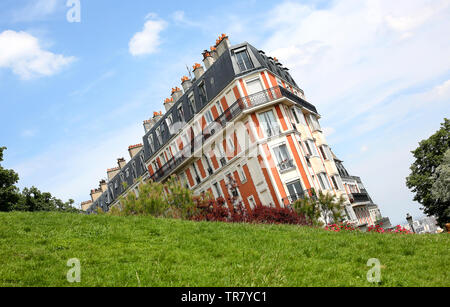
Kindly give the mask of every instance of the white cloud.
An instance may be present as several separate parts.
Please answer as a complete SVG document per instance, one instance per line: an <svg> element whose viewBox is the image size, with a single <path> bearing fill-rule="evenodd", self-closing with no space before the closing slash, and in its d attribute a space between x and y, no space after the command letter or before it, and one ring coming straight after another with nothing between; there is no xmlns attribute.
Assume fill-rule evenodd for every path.
<svg viewBox="0 0 450 307"><path fill-rule="evenodd" d="M49 15L53 14L58 8L58 7L62 7L63 3L57 0L36 0L31 2L23 8L17 10L12 13L12 21L17 22L29 22L39 20L41 20Z"/></svg>
<svg viewBox="0 0 450 307"><path fill-rule="evenodd" d="M13 73L19 76L23 79L28 79L40 76L50 76L60 71L60 70L74 61L75 57L67 57L47 51L42 49L37 38L28 33L22 31L18 32L11 30L6 30L0 34L0 68L7 68L11 69Z"/></svg>
<svg viewBox="0 0 450 307"><path fill-rule="evenodd" d="M147 18L153 18L145 22L143 30L134 34L129 43L129 52L134 56L144 55L149 54L156 53L161 43L161 39L160 35L163 30L167 27L167 23L163 20L159 19L156 19L156 15L151 13Z"/></svg>
<svg viewBox="0 0 450 307"><path fill-rule="evenodd" d="M124 157L128 162L129 158L127 149L129 145L141 143L143 131L142 127L137 123L129 126L122 127L118 131L114 131L105 133L95 133L87 138L67 141L53 146L45 152L28 159L13 167L19 174L21 179L19 183L21 187L30 186L34 185L43 191L48 191L57 197L66 200L70 198L75 199L77 204L85 200L89 200L89 193L90 189L97 188L99 179L106 178L106 169L117 166L117 158Z"/></svg>

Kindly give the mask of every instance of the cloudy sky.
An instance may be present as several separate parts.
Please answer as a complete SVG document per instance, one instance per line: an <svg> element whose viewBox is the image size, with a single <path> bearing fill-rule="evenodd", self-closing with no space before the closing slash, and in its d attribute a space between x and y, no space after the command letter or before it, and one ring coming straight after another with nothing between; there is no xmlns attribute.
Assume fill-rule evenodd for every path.
<svg viewBox="0 0 450 307"><path fill-rule="evenodd" d="M95 0L81 0L80 22L68 22L77 20L77 11L66 6L66 0L2 0L0 7L0 146L7 146L5 166L19 171L21 187L34 185L65 200L72 198L79 202L89 199L89 190L96 187L99 179L105 177L105 169L116 165L116 158L128 155L128 145L140 143L143 134L142 121L163 108L163 100L186 72L186 66L202 60L201 52L213 45L217 36L222 33L228 34L233 44L247 41L277 58L287 67L310 101L318 107L329 144L352 174L361 176L373 199L394 223L403 223L407 211L417 218L422 214L405 184L412 158L411 152L419 141L430 136L450 113L450 0L363 1L359 0L324 1L168 1L162 2L135 0L131 6L127 1Z"/></svg>

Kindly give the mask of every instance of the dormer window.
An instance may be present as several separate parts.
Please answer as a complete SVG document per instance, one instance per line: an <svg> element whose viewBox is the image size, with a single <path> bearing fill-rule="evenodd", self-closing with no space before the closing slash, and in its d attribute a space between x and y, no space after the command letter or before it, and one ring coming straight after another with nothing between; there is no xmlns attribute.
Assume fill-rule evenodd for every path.
<svg viewBox="0 0 450 307"><path fill-rule="evenodd" d="M210 110L207 110L205 113L205 118L208 125L214 121L212 114Z"/></svg>
<svg viewBox="0 0 450 307"><path fill-rule="evenodd" d="M148 140L150 148L152 152L155 150L153 135L154 134L150 134L148 137Z"/></svg>
<svg viewBox="0 0 450 307"><path fill-rule="evenodd" d="M206 103L207 101L207 95L205 85L203 81L199 86L199 94L202 105Z"/></svg>
<svg viewBox="0 0 450 307"><path fill-rule="evenodd" d="M185 121L184 114L183 110L182 105L180 105L177 110L178 110L178 114L180 118L180 119L183 123Z"/></svg>
<svg viewBox="0 0 450 307"><path fill-rule="evenodd" d="M236 60L238 65L241 72L249 70L253 68L254 68L253 64L250 59L249 55L245 47L236 51L235 52Z"/></svg>
<svg viewBox="0 0 450 307"><path fill-rule="evenodd" d="M188 99L188 103L191 114L195 114L196 110L195 105L195 101L193 92L192 91L189 95Z"/></svg>
<svg viewBox="0 0 450 307"><path fill-rule="evenodd" d="M160 145L162 145L162 138L161 131L161 127L159 127L155 130L156 134L156 135Z"/></svg>

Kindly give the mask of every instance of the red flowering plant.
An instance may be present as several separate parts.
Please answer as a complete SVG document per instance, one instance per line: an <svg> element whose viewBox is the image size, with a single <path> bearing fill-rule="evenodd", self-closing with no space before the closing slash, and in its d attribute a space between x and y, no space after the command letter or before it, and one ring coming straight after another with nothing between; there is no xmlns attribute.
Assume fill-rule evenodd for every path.
<svg viewBox="0 0 450 307"><path fill-rule="evenodd" d="M372 226L369 226L368 231L367 229L368 232L383 233L393 233L408 234L412 234L412 232L405 228L399 225L395 226L394 228L386 229L382 228L382 223Z"/></svg>
<svg viewBox="0 0 450 307"><path fill-rule="evenodd" d="M341 222L343 223L334 224L330 224L325 227L325 230L337 232L346 231L359 231L359 229L356 229L351 223L347 222Z"/></svg>

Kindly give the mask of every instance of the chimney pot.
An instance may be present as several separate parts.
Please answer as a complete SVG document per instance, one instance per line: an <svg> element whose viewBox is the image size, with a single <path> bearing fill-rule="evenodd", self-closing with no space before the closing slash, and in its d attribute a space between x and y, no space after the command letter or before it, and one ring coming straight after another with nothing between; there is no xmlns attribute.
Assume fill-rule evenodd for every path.
<svg viewBox="0 0 450 307"><path fill-rule="evenodd" d="M196 62L193 66L194 74L196 79L198 80L204 73L204 69L201 64L197 63Z"/></svg>
<svg viewBox="0 0 450 307"><path fill-rule="evenodd" d="M181 79L181 84L183 88L183 89L185 92L192 86L192 82L187 76L183 76Z"/></svg>
<svg viewBox="0 0 450 307"><path fill-rule="evenodd" d="M177 87L173 88L172 89L171 96L174 103L178 101L179 97L180 99L183 94L183 92L180 88Z"/></svg>
<svg viewBox="0 0 450 307"><path fill-rule="evenodd" d="M203 53L204 60L203 58L203 60L206 70L210 68L213 64L215 61L210 52L206 50Z"/></svg>
<svg viewBox="0 0 450 307"><path fill-rule="evenodd" d="M216 46L219 58L226 50L228 50L231 46L228 39L228 36L225 35L227 34L222 34L216 41Z"/></svg>
<svg viewBox="0 0 450 307"><path fill-rule="evenodd" d="M119 168L122 169L126 164L126 160L122 157L123 158L118 158L117 160Z"/></svg>
<svg viewBox="0 0 450 307"><path fill-rule="evenodd" d="M140 151L143 146L142 144L137 144L135 145L130 145L128 148L128 149L130 156L131 159Z"/></svg>

